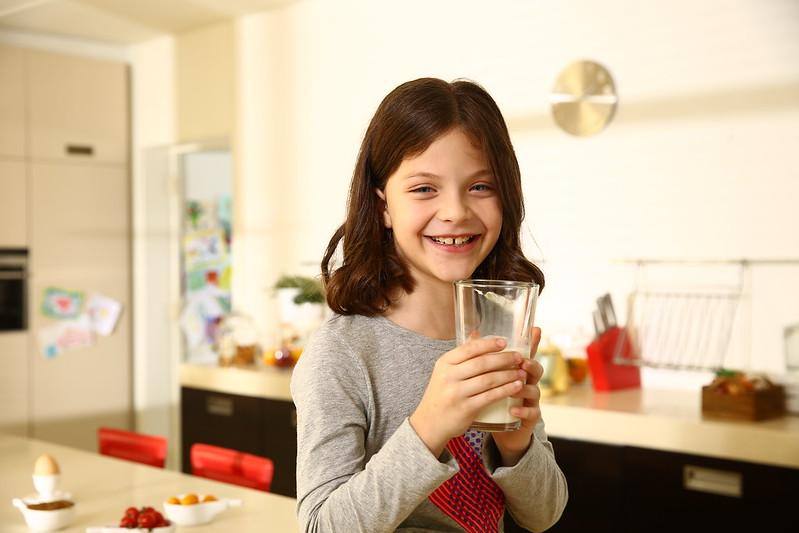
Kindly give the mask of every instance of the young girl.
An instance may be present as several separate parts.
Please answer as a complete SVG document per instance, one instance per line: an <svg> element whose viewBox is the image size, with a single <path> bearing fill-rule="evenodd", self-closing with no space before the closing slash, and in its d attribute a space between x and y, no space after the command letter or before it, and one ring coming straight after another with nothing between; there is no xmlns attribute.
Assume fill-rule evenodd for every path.
<svg viewBox="0 0 799 533"><path fill-rule="evenodd" d="M443 531L502 531L505 508L519 525L534 531L545 530L557 521L567 501L567 486L545 433L538 406L541 365L514 352L501 352L504 342L485 338L455 347L453 281L470 278L533 281L544 287L543 273L521 253L519 234L523 213L520 171L502 115L489 93L474 83L423 78L400 85L381 102L363 139L351 186L346 221L332 237L321 265L328 303L335 314L314 335L295 370L291 388L298 415L298 515L304 531L322 532ZM523 424L517 431L486 434L468 430L476 414L488 403L511 396L524 399L523 406L510 410ZM333 271L330 260L343 240L342 263ZM532 354L536 352L541 330L534 328Z"/></svg>

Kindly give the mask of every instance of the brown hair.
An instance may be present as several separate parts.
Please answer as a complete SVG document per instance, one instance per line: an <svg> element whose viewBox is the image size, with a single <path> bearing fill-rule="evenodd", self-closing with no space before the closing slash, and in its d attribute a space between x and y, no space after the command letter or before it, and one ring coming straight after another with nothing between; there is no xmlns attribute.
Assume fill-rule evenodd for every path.
<svg viewBox="0 0 799 533"><path fill-rule="evenodd" d="M474 273L473 278L533 281L543 290L544 276L540 269L525 258L521 250L519 232L524 213L519 167L503 117L493 98L478 84L463 79L450 83L434 78L422 78L399 85L383 99L369 125L361 145L350 188L345 223L339 227L330 240L321 264L328 305L338 314L359 314L370 316L384 312L391 304L398 287L410 294L414 288L414 280L394 247L393 234L383 223L382 204L374 189L384 190L387 181L404 159L422 154L440 135L460 126L484 152L497 182L503 213L503 224L496 244ZM343 264L331 272L331 259L343 238Z"/></svg>

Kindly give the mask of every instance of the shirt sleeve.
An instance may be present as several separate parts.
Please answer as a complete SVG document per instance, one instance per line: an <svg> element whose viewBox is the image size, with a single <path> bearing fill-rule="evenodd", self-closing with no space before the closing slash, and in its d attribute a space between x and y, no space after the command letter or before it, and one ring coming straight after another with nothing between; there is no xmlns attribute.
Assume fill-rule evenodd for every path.
<svg viewBox="0 0 799 533"><path fill-rule="evenodd" d="M534 427L534 436L527 451L517 464L511 467L498 466L494 471L493 478L502 489L505 495L507 509L518 525L534 532L543 531L551 527L559 520L568 500L568 489L566 479L556 462L553 447L547 439L543 419Z"/></svg>
<svg viewBox="0 0 799 533"><path fill-rule="evenodd" d="M292 394L297 410L297 482L298 516L302 531L309 532L357 531L372 532L392 531L441 484L457 472L457 466L440 462L429 450L406 419L378 452L367 461L365 444L367 435L370 397L366 372L355 356L339 343L331 339L316 338L307 348L294 371L291 384Z"/></svg>

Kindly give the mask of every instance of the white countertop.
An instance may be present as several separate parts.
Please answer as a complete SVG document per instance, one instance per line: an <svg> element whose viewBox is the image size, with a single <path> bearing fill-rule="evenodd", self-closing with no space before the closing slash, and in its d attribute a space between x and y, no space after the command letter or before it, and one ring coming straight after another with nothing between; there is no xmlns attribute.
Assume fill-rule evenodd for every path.
<svg viewBox="0 0 799 533"><path fill-rule="evenodd" d="M217 365L204 365L183 363L180 367L180 386L208 390L219 392L277 400L292 401L290 390L291 369L257 365L251 368L237 367L221 367Z"/></svg>
<svg viewBox="0 0 799 533"><path fill-rule="evenodd" d="M242 500L243 506L224 511L209 524L188 528L177 527L177 532L190 531L198 533L265 532L283 533L300 530L295 513L296 500L290 498L204 479L176 472L151 467L40 441L0 434L0 529L5 533L28 532L22 513L11 505L12 498L26 496L34 492L31 476L35 460L43 453L48 453L56 459L61 469L61 490L70 492L76 505L77 517L75 523L63 532L84 533L88 526L116 525L127 507L151 506L163 512L162 504L168 497L189 492L213 494L219 498L236 498Z"/></svg>
<svg viewBox="0 0 799 533"><path fill-rule="evenodd" d="M793 416L762 422L742 422L702 418L700 391L644 389L597 393L587 384L572 387L566 394L542 399L542 411L548 435L618 445L633 446L795 468L799 468L799 417ZM181 368L181 385L214 391L291 401L289 386L291 370L260 366L253 369L227 368L183 364Z"/></svg>
<svg viewBox="0 0 799 533"><path fill-rule="evenodd" d="M703 418L701 411L701 391L642 389L634 389L604 393L595 393L589 384L573 387L565 394L542 400L542 411L548 435L618 445L625 445L795 468L799 468L799 416L786 416L778 419L756 422L734 421Z"/></svg>

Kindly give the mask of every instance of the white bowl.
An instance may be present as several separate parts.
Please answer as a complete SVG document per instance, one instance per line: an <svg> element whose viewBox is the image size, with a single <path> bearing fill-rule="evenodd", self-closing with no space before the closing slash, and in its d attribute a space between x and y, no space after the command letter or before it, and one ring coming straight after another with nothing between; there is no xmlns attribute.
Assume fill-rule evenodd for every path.
<svg viewBox="0 0 799 533"><path fill-rule="evenodd" d="M67 508L55 510L34 510L27 507L26 503L39 503L41 502L14 498L11 503L21 511L28 526L32 531L39 532L46 532L55 531L67 527L74 521L76 512L76 505Z"/></svg>
<svg viewBox="0 0 799 533"><path fill-rule="evenodd" d="M214 501L206 502L202 502L204 495L199 495L200 502L195 504L188 505L172 504L164 502L163 507L165 516L174 523L181 526L192 526L206 524L213 520L215 516L230 507L237 507L242 505L241 500L235 499L221 499ZM178 499L184 496L179 494Z"/></svg>

